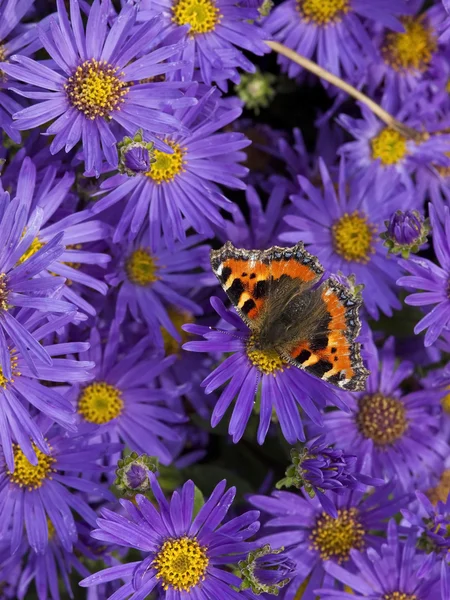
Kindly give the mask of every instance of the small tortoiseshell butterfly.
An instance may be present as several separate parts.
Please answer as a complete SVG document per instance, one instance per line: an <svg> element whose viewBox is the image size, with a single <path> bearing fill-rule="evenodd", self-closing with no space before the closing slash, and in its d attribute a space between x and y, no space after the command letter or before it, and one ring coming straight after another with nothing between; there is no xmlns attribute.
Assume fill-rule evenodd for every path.
<svg viewBox="0 0 450 600"><path fill-rule="evenodd" d="M360 344L355 342L361 326L359 315L361 300L343 285L331 278L319 283L324 270L317 258L307 252L301 242L290 248L275 246L264 251L237 249L228 241L221 249L211 252L211 265L223 288L243 320L251 330L255 350L270 353L276 352L281 359L319 378L346 390L363 390L369 373L363 364L360 353Z"/></svg>

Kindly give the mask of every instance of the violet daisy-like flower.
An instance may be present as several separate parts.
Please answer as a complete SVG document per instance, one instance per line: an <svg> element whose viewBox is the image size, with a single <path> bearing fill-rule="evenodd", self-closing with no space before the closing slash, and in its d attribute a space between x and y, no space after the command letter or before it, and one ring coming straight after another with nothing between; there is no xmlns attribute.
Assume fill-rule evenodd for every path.
<svg viewBox="0 0 450 600"><path fill-rule="evenodd" d="M58 426L53 426L50 420L37 418L36 423L46 440L49 449L47 453L42 452L36 445L32 446L36 456L35 465L28 460L19 444L14 445L14 470L10 470L5 461L3 450L0 451L0 535L5 535L11 522L13 524L10 539L11 552L15 552L18 548L25 532L29 543L35 552L42 553L47 550L49 535L49 522L54 527L55 533L64 548L70 553L77 536L73 511L77 513L91 526L95 524L96 514L87 501L87 494L110 500L114 498L105 485L89 479L83 475L95 473L100 474L104 469L98 462L107 452L117 452L121 446L101 443L91 443L91 436L84 434L69 436L62 434Z"/></svg>
<svg viewBox="0 0 450 600"><path fill-rule="evenodd" d="M156 508L147 498L141 495L136 495L136 505L127 500L120 500L127 516L103 509L101 518L97 520L98 528L91 534L98 540L140 550L146 556L141 560L110 568L95 574L82 581L81 585L85 587L122 578L125 582L119 593L121 598L136 600L147 597L153 590L167 598L208 600L215 598L234 600L241 597L233 587L239 587L241 579L223 567L245 558L249 551L255 548L255 543L246 541L259 530L258 511L249 511L222 524L235 496L235 487L225 491L226 481L219 483L195 516L193 512L194 506L195 487L192 481L185 483L180 492L174 492L170 500L166 500L155 476L151 473L151 487L158 504Z"/></svg>
<svg viewBox="0 0 450 600"><path fill-rule="evenodd" d="M179 120L160 109L175 102L183 95L176 85L163 82L141 83L150 77L167 73L180 67L180 63L167 61L181 50L182 44L164 44L163 22L155 17L139 27L134 28L138 6L128 2L110 27L108 23L109 1L95 0L89 12L85 32L83 26L78 0L70 0L70 21L63 0L57 0L57 18L52 18L49 28L39 28L39 35L43 46L54 61L51 67L22 55L11 55L8 62L0 63L0 67L10 78L27 83L28 87L15 88L9 79L9 87L24 96L39 102L14 114L17 129L32 129L54 120L46 130L47 134L55 136L49 149L53 154L64 148L68 153L81 139L87 173L99 175L104 157L113 168L118 160L115 135L110 121L132 135L141 127L148 138L156 141L155 135L173 133L181 128ZM160 148L168 148L157 141Z"/></svg>
<svg viewBox="0 0 450 600"><path fill-rule="evenodd" d="M211 297L211 305L223 321L215 328L194 324L188 324L183 327L184 331L203 337L202 341L187 342L183 347L193 352L231 353L202 383L207 394L226 384L214 408L210 422L214 428L221 420L232 403L236 399L228 430L235 443L239 441L243 435L254 407L257 393L260 386L261 397L259 411L259 423L257 438L259 445L264 442L272 420L275 416L287 441L292 444L305 438L299 407L318 425L322 425L322 417L319 409L331 404L345 409L341 394L333 389L331 385L301 370L288 365L279 357L260 355L247 346L252 333L235 312L227 310L219 298Z"/></svg>
<svg viewBox="0 0 450 600"><path fill-rule="evenodd" d="M394 483L379 487L371 495L359 490L347 490L333 499L337 509L337 517L334 518L325 512L317 497L312 498L296 493L281 491L274 491L271 496L254 495L249 498L251 504L262 511L262 516L267 516L259 543L268 544L273 548L284 547L286 556L295 562L295 572L292 581L287 585L283 596L285 600L295 600L300 597L304 600L315 600L316 596L315 591L325 583L332 582L324 570L324 565L328 560L332 559L343 565L352 565L352 551L369 547L378 548L382 541L380 534L386 530L386 519L393 516L405 502L405 497L392 497Z"/></svg>
<svg viewBox="0 0 450 600"><path fill-rule="evenodd" d="M448 207L444 207L443 214L438 213L434 206L430 203L429 208L432 231L433 247L438 261L438 265L428 259L420 257L412 257L408 260L401 260L400 264L409 274L399 278L397 284L409 290L422 290L413 293L406 297L405 302L410 305L415 306L433 307L417 324L413 330L417 334L426 330L424 341L426 347L435 343L439 336L448 326L450 322L450 245L448 234L450 223L450 215Z"/></svg>
<svg viewBox="0 0 450 600"><path fill-rule="evenodd" d="M148 327L148 332L153 344L162 349L164 340L162 329L176 340L181 342L181 337L170 318L168 308L171 306L178 310L197 315L202 313L201 307L191 298L196 287L213 284L209 269L209 247L199 244L203 239L195 234L182 243L176 243L173 251L169 251L161 240L157 251L152 251L152 237L147 229L135 242L116 248L118 263L113 273L106 276L107 281L117 288L116 317L122 323L129 312L132 317Z"/></svg>
<svg viewBox="0 0 450 600"><path fill-rule="evenodd" d="M419 166L429 169L430 162L438 169L445 169L448 164L448 157L445 153L450 151L450 135L443 133L433 133L434 127L429 126L430 132L424 132L424 121L416 111L403 109L395 113L398 119L405 124L405 131L401 132L384 124L366 106L361 106L361 112L362 118L354 118L347 115L341 114L338 119L340 123L355 139L342 145L339 150L340 154L346 157L347 167L355 177L364 177L369 166L376 164L375 172L384 177L389 177L393 180L397 174L404 186L410 191L409 204L405 208L421 208L422 196L415 192L412 176ZM410 139L407 135L409 127L417 132L417 139Z"/></svg>
<svg viewBox="0 0 450 600"><path fill-rule="evenodd" d="M73 385L66 396L72 400L81 421L97 425L94 432L106 441L113 442L123 441L130 449L157 457L164 464L169 464L173 458L166 445L168 441L180 441L175 425L185 422L184 414L172 410L167 406L167 402L173 392L156 386L156 378L176 361L176 357L158 358L151 354L149 348L149 339L145 337L132 347L120 343L120 333L117 324L113 322L107 334L106 342L103 342L99 330L95 327L91 329L89 348L80 354L80 358L93 362L95 367L90 374L90 380L80 385Z"/></svg>
<svg viewBox="0 0 450 600"><path fill-rule="evenodd" d="M28 55L36 49L36 44L33 44L37 37L37 30L35 24L26 28L17 28L21 20L33 5L34 0L3 0L0 4L0 62L4 62L9 60L9 56L19 51L24 54ZM19 111L22 107L17 101L13 99L8 91L8 87L7 76L4 70L0 67L0 132L2 128L8 136L16 143L20 143L20 134L12 126L12 120L11 115Z"/></svg>
<svg viewBox="0 0 450 600"><path fill-rule="evenodd" d="M378 60L373 60L369 66L369 85L372 93L383 85L385 95L396 109L400 108L402 103L416 87L423 84L422 94L426 86L426 79L432 84L431 77L432 72L440 61L445 63L446 59L440 50L438 42L439 29L446 14L442 6L435 5L423 12L424 0L409 0L400 19L402 28L396 31L382 30L373 38L379 50Z"/></svg>
<svg viewBox="0 0 450 600"><path fill-rule="evenodd" d="M324 416L327 433L330 440L339 444L342 448L359 454L364 450L372 454L373 475L388 480L396 478L405 491L414 486L423 488L431 476L440 472L449 453L449 447L442 435L439 435L440 419L435 410L440 408L441 390L423 389L403 395L400 384L413 373L413 365L408 362L401 362L396 368L396 356L394 350L394 338L389 338L380 353L374 347L368 358L369 376L365 392L351 395L348 399L350 414L336 411L328 413ZM368 448L365 445L367 440L372 440L372 446Z"/></svg>
<svg viewBox="0 0 450 600"><path fill-rule="evenodd" d="M157 15L170 30L177 26L189 26L186 46L178 56L188 63L182 72L186 81L194 79L194 68L198 68L201 80L210 86L214 81L222 90L227 91L227 79L237 84L240 80L238 69L254 73L256 69L254 63L243 54L241 49L260 56L270 51L264 42L265 34L256 22L260 16L258 9L228 0L143 0L138 18L143 21Z"/></svg>
<svg viewBox="0 0 450 600"><path fill-rule="evenodd" d="M217 184L221 184L234 189L245 189L245 185L241 180L249 170L238 163L246 158L241 150L251 143L242 133L220 131L240 116L241 109L222 110L219 114L210 104L215 103L213 89L203 96L197 105L188 109L175 111L177 117L187 130L162 138L172 153L156 150L152 153L153 159L149 170L132 177L118 174L106 180L101 187L107 194L95 202L91 210L96 214L120 202L122 216L115 230L113 240L118 243L128 233L132 240L147 222L154 242L159 239L161 231L170 248L175 240L185 241L187 225L199 233L208 236L213 236L213 227L223 229L225 224L219 208L227 208L232 205L222 194ZM188 92L192 96L197 88L195 84Z"/></svg>
<svg viewBox="0 0 450 600"><path fill-rule="evenodd" d="M403 202L407 203L410 197L406 195L400 197L394 181L388 177L379 178L375 181L370 174L363 180L350 185L348 181L348 173L345 162L341 160L337 189L324 163L320 161L320 169L324 190L314 186L303 176L299 175L297 179L303 193L292 197L293 209L285 219L289 227L289 231L281 234L281 240L296 243L300 238L311 253L317 256L326 269L334 273L354 274L357 283L365 285L362 294L365 307L372 318L378 318L380 311L391 316L393 308L398 309L401 305L396 295L395 281L401 275L401 270L396 261L387 257L379 235L384 228L384 221L392 215L393 208L403 208Z"/></svg>
<svg viewBox="0 0 450 600"><path fill-rule="evenodd" d="M40 171L38 182L36 168L30 157L25 157L21 165L15 184L16 195L20 197L30 218L36 208L42 209L42 218L40 227L30 245L19 260L19 264L31 257L54 237L62 234L61 242L66 248L51 264L47 270L50 274L65 277L66 284L61 291L61 297L65 299L89 314L95 316L96 312L94 308L79 292L76 288L86 286L106 296L107 284L82 271L81 267L85 265L95 265L105 268L111 259L107 254L86 249L86 244L105 239L110 234L110 226L98 220L88 220L91 215L88 211L80 211L55 220L55 214L68 197L75 178L73 174L67 173L59 180L56 175L57 169L53 165ZM9 175L6 169L5 176Z"/></svg>
<svg viewBox="0 0 450 600"><path fill-rule="evenodd" d="M286 0L273 10L265 22L264 27L280 42L304 56L317 61L321 66L339 76L343 73L346 77L354 80L361 75L361 68L367 64L367 59L375 57L375 48L364 23L365 19L372 20L396 31L401 31L402 27L396 16L402 13L406 6L404 0L378 0L375 5L371 0L299 0ZM278 62L290 77L296 77L301 71L301 67L284 57L279 56Z"/></svg>
<svg viewBox="0 0 450 600"><path fill-rule="evenodd" d="M400 538L399 531L395 521L391 520L388 526L388 533L387 542L378 549L362 552L357 549L351 552L352 560L354 565L352 570L330 561L325 564L325 568L328 575L350 589L351 593L328 588L327 581L322 589L317 589L320 600L340 600L369 598L373 600L445 600L448 596L448 589L442 596L439 581L438 568L431 569L427 577L420 573L423 562L424 556L414 548L415 542L415 535L409 535L405 540Z"/></svg>
<svg viewBox="0 0 450 600"><path fill-rule="evenodd" d="M88 380L91 376L89 371L95 366L93 362L77 360L66 356L74 353L86 351L88 343L79 342L53 343L52 336L73 320L74 313L46 321L34 318L19 323L28 334L40 340L42 352L51 360L51 364L38 357L34 359L32 369L24 358L23 350L16 349L11 339L6 336L8 367L11 374L6 375L6 370L0 368L0 440L5 461L10 470L14 470L14 445L18 444L27 460L34 464L37 459L36 449L41 452L49 452L49 447L42 433L31 415L37 411L51 419L64 428L72 432L76 430L74 410L69 400L54 387L55 383L69 385Z"/></svg>
<svg viewBox="0 0 450 600"><path fill-rule="evenodd" d="M384 480L372 478L357 470L357 456L344 453L341 449L329 445L324 435L309 441L301 450L291 449L292 463L286 471L286 477L277 483L277 489L294 486L299 489L303 488L312 497L316 496L326 512L336 519L338 513L332 501L330 492L336 492L332 495L344 493L346 489L364 491L368 485L382 485ZM362 449L362 457L370 450L368 447Z"/></svg>

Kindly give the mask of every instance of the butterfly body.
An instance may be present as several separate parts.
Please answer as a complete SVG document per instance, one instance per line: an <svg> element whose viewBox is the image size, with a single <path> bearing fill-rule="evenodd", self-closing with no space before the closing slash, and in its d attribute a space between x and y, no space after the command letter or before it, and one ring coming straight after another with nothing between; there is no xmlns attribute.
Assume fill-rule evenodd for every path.
<svg viewBox="0 0 450 600"><path fill-rule="evenodd" d="M250 350L272 355L276 352L282 360L343 389L354 390L364 389L368 373L363 365L360 353L360 345L354 341L360 330L359 309L361 302L348 289L332 278L320 283L324 270L318 259L307 252L301 242L292 248L273 247L263 251L239 249L228 242L219 250L211 252L211 265L222 286L241 317L251 330Z"/></svg>

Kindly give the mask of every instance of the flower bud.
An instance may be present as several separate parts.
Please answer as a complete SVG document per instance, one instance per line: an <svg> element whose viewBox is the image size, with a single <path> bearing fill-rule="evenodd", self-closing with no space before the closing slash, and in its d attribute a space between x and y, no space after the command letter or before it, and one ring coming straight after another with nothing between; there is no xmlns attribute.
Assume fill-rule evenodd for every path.
<svg viewBox="0 0 450 600"><path fill-rule="evenodd" d="M155 161L153 154L153 143L143 141L142 133L140 130L133 139L127 136L118 144L119 154L119 163L118 170L122 173L132 177L140 173L147 173L151 168L151 163Z"/></svg>
<svg viewBox="0 0 450 600"><path fill-rule="evenodd" d="M380 235L384 240L384 244L388 249L389 253L401 254L403 258L408 258L410 253L416 253L426 241L430 228L428 221L416 210L410 210L404 211L397 210L391 217L389 221L385 221L385 225L388 230Z"/></svg>

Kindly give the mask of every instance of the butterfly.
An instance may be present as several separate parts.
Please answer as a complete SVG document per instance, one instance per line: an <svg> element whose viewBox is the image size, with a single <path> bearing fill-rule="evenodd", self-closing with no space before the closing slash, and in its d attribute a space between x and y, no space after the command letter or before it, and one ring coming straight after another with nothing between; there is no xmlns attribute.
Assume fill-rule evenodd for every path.
<svg viewBox="0 0 450 600"><path fill-rule="evenodd" d="M362 301L349 289L331 277L321 282L324 270L318 259L306 251L302 242L288 248L274 246L266 250L249 250L236 248L228 241L221 249L211 251L211 266L223 288L240 316L251 331L252 350L268 354L276 352L284 362L299 368L342 389L354 391L364 390L369 371L364 367L360 350L360 344L355 341L361 328L359 312Z"/></svg>

